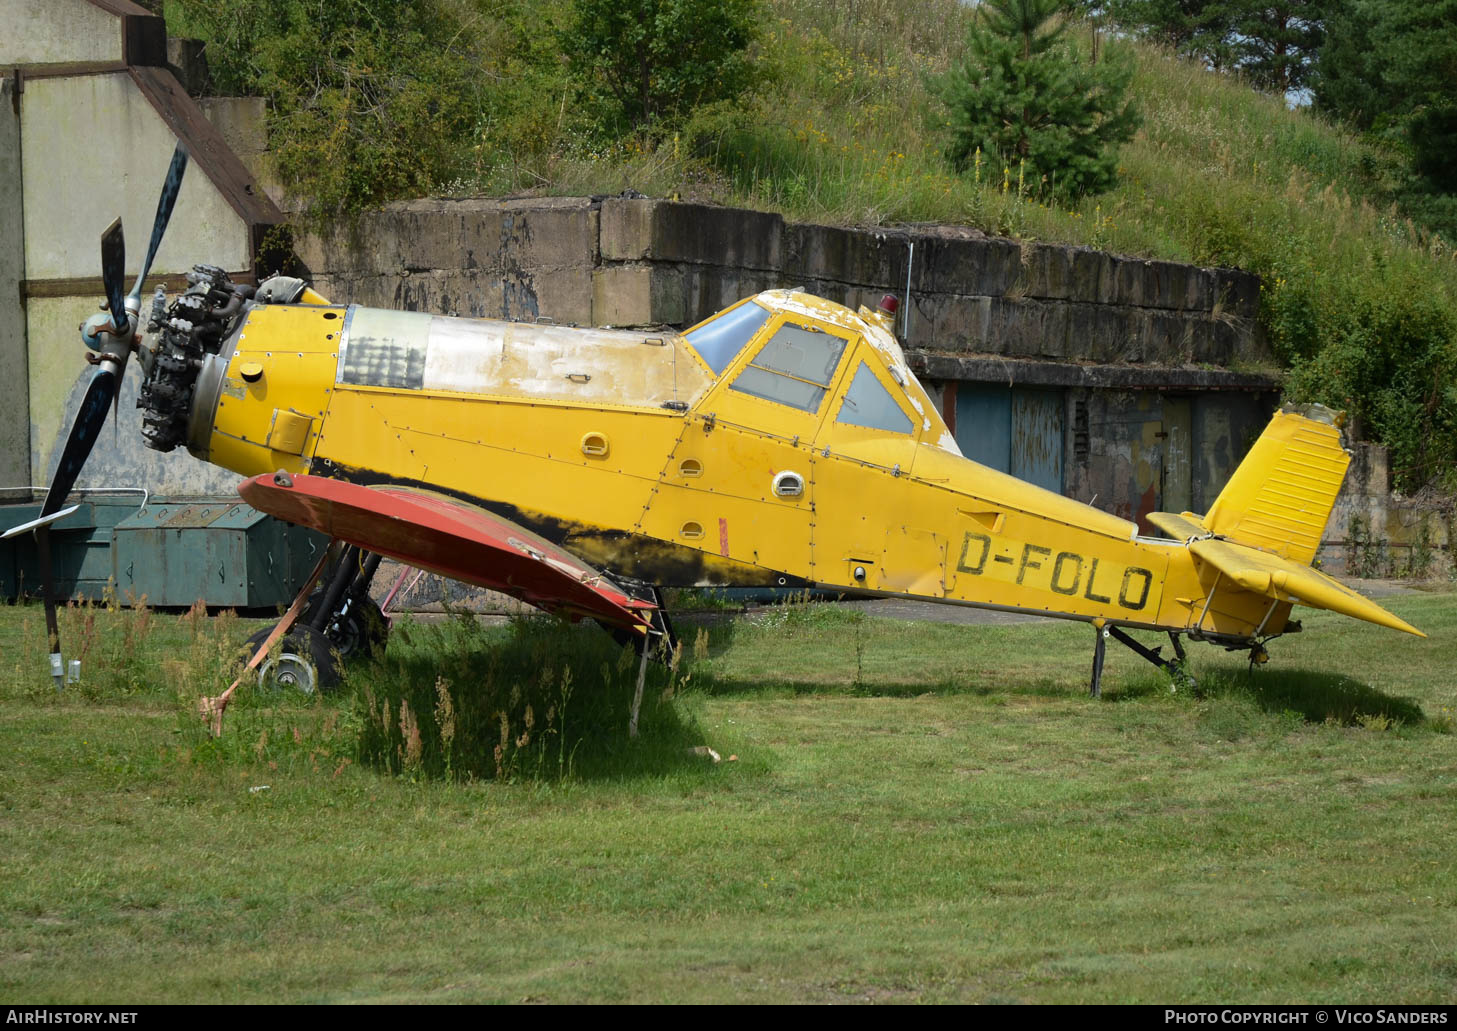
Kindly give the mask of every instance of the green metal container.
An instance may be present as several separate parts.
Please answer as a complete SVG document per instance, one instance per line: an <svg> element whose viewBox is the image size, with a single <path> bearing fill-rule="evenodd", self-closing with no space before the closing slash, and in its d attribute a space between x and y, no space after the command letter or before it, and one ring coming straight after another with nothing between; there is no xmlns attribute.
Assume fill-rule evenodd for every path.
<svg viewBox="0 0 1457 1031"><path fill-rule="evenodd" d="M90 496L79 503L78 510L52 524L51 541L53 571L57 596L101 599L114 572L111 554L111 540L114 527L137 510L140 497L136 494ZM23 593L38 597L42 591L34 535L26 534L9 540L0 540L0 598L12 599ZM0 506L0 526L7 528L38 518L42 505L38 501Z"/></svg>
<svg viewBox="0 0 1457 1031"><path fill-rule="evenodd" d="M86 499L77 512L54 524L51 537L57 591L60 596L102 600L109 582L123 604L144 597L149 606L188 607L200 599L213 608L265 609L288 603L297 592L328 542L324 535L262 515L239 500L184 500L150 499L141 508L133 497L98 497ZM28 535L0 543L0 599L39 593L39 573L33 537ZM0 506L0 525L13 526L38 516L40 504Z"/></svg>

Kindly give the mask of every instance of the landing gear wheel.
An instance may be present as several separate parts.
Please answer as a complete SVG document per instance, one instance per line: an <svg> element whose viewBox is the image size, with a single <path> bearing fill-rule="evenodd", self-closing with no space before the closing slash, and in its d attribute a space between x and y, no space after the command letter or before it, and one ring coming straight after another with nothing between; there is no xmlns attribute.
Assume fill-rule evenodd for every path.
<svg viewBox="0 0 1457 1031"><path fill-rule="evenodd" d="M379 606L368 596L348 599L346 610L331 624L329 636L342 658L349 659L358 656L370 657L382 650L386 643L389 629L388 624Z"/></svg>
<svg viewBox="0 0 1457 1031"><path fill-rule="evenodd" d="M356 596L346 596L342 606L343 610L325 623L324 633L332 643L342 659L349 660L359 655L370 656L383 647L388 635L388 623L378 605L366 595ZM311 625L319 605L323 604L324 591L320 590L311 595L298 619L300 625Z"/></svg>
<svg viewBox="0 0 1457 1031"><path fill-rule="evenodd" d="M267 690L294 690L304 694L327 693L337 687L340 681L336 647L325 635L305 624L300 623L291 628L259 668L259 686ZM250 649L256 650L273 631L271 627L254 634L248 641Z"/></svg>

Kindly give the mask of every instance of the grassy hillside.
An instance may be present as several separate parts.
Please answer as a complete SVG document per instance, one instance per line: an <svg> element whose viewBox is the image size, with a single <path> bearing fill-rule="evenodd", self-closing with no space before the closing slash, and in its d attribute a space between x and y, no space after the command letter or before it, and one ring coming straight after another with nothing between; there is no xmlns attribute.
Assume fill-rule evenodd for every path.
<svg viewBox="0 0 1457 1031"><path fill-rule="evenodd" d="M930 86L960 53L968 12L953 0L911 5L902 0L844 0L831 4L779 0L761 46L770 77L745 114L702 116L686 133L691 145L592 168L594 189L634 186L654 194L678 192L780 211L793 218L850 223L951 221L1014 237L1092 245L1117 252L1250 269L1265 278L1262 319L1288 375L1289 395L1351 410L1357 432L1390 445L1399 487L1412 489L1441 478L1451 488L1457 430L1457 263L1450 245L1397 214L1385 190L1398 171L1397 160L1314 115L1153 47L1134 43L1137 71L1134 86L1144 125L1120 154L1121 182L1110 193L1057 207L1037 202L1015 168L989 158L969 176L953 174L942 159L944 113ZM562 186L581 190L588 182L567 174Z"/></svg>

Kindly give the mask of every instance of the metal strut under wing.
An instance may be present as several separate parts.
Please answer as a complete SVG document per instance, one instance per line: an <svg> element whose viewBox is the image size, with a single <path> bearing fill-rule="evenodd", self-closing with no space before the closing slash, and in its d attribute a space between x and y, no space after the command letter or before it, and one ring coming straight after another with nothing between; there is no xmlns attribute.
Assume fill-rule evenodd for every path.
<svg viewBox="0 0 1457 1031"><path fill-rule="evenodd" d="M280 474L258 476L241 483L238 494L255 509L379 554L467 583L505 593L544 610L574 618L589 617L632 631L647 633L653 622L654 602L635 597L564 550L512 522L470 504L436 494L397 486L366 487L324 477Z"/></svg>

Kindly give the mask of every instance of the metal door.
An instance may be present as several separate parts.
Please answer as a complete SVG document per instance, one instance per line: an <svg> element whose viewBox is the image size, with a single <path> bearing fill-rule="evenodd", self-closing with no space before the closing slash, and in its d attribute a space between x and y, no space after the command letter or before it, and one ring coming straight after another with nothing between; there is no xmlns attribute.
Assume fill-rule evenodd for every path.
<svg viewBox="0 0 1457 1031"><path fill-rule="evenodd" d="M962 382L957 385L956 408L956 441L964 456L971 460L1004 472L1010 472L1012 423L1011 410L1012 391L1009 387L984 383Z"/></svg>
<svg viewBox="0 0 1457 1031"><path fill-rule="evenodd" d="M1064 399L1061 390L1034 390L1017 388L1011 392L1011 416L1010 471L1013 476L1060 494L1063 488Z"/></svg>
<svg viewBox="0 0 1457 1031"><path fill-rule="evenodd" d="M1188 397L1163 397L1162 402L1161 493L1159 510L1177 513L1192 510L1192 404Z"/></svg>

